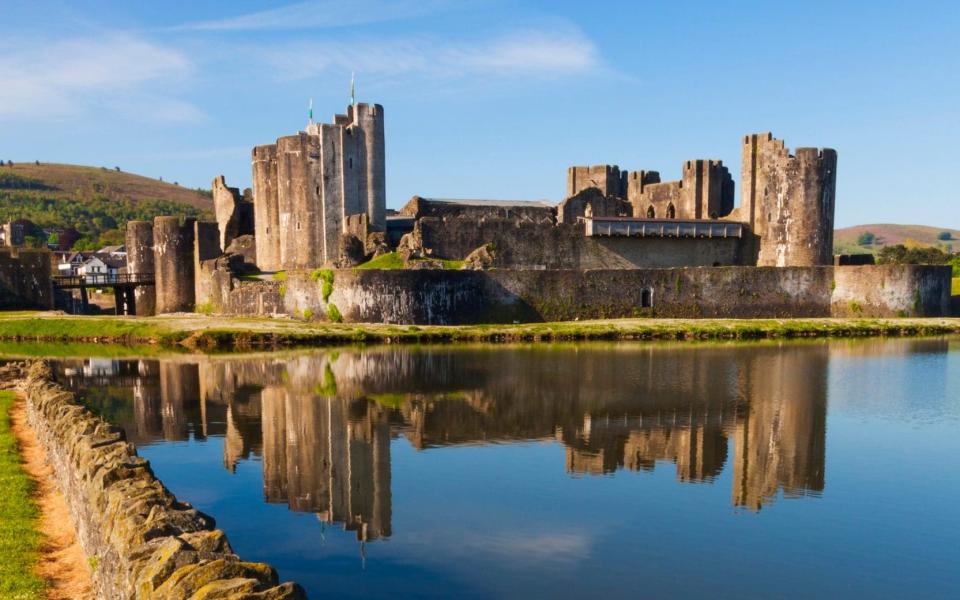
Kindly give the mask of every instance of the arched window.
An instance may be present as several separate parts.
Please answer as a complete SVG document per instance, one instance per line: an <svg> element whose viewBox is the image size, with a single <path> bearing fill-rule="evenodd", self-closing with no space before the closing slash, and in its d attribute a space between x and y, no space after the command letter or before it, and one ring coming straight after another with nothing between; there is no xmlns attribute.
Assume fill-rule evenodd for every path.
<svg viewBox="0 0 960 600"><path fill-rule="evenodd" d="M674 206L672 203L668 205L666 213L666 218L669 219L675 219L676 217L676 211Z"/></svg>
<svg viewBox="0 0 960 600"><path fill-rule="evenodd" d="M653 206L650 206L647 211L647 215L646 213L647 218L651 219L655 218L655 210Z"/></svg>

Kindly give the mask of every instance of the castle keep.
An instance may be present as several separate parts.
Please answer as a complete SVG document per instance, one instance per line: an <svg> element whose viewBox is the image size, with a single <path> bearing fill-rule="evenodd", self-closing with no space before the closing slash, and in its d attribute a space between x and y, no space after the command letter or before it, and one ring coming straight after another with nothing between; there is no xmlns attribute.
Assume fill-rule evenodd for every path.
<svg viewBox="0 0 960 600"><path fill-rule="evenodd" d="M919 266L835 266L832 252L837 155L833 149L801 148L791 151L770 133L750 134L741 139L742 162L739 205L731 172L720 160L694 159L683 162L678 180L666 181L654 170L623 171L616 165L576 166L568 168L566 198L558 204L541 201L468 200L414 196L400 211L385 208L384 113L380 104L352 104L329 124L309 122L305 130L252 149L253 201L218 177L213 183L217 224L158 218L154 224L130 223L127 242L133 270L151 267L156 273L155 298L137 298L137 309L167 312L197 309L230 314L287 314L306 318L395 323L476 323L640 316L738 317L946 315L950 310L950 269ZM393 252L384 263L403 269L353 270L359 265Z"/></svg>
<svg viewBox="0 0 960 600"><path fill-rule="evenodd" d="M351 216L364 215L370 231L385 231L386 206L384 148L384 115L382 106L361 103L348 106L346 113L335 115L332 124L309 123L305 131L278 138L276 143L254 147L252 155L255 235L258 266L267 271L316 267L337 261L339 254L340 235L345 232Z"/></svg>

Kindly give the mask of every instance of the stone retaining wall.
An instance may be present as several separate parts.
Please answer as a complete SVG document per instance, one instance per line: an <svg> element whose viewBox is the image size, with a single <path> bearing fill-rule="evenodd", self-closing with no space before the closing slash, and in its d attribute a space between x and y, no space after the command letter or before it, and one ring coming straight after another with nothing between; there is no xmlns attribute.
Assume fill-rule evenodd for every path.
<svg viewBox="0 0 960 600"><path fill-rule="evenodd" d="M735 318L948 316L950 309L950 267L903 265L843 267L720 267L657 269L563 270L336 270L327 272L333 286L327 285L315 273L287 271L283 300L286 312L296 317L334 315L348 322L407 324L464 324L526 322L635 317L708 318Z"/></svg>
<svg viewBox="0 0 960 600"><path fill-rule="evenodd" d="M126 441L124 431L96 417L75 401L74 395L52 382L49 366L39 361L31 366L21 387L26 395L28 420L45 447L59 486L66 498L82 546L91 563L94 588L101 599L189 599L278 600L306 598L302 588L294 583L278 584L277 573L269 564L244 562L233 551L223 531L214 528L214 520L174 497L154 475L148 462L137 455L135 447Z"/></svg>

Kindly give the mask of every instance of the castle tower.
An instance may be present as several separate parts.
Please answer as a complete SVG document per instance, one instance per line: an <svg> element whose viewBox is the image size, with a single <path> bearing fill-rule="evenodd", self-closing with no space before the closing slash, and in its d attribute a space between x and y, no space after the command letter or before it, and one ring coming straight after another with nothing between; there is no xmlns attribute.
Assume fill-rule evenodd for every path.
<svg viewBox="0 0 960 600"><path fill-rule="evenodd" d="M568 168L566 198L571 197L584 190L593 187L599 189L604 196L627 197L628 175L626 171L621 172L617 165L594 165L592 166L574 166Z"/></svg>
<svg viewBox="0 0 960 600"><path fill-rule="evenodd" d="M362 143L358 143L359 162L364 166L365 174L360 185L361 198L365 197L365 203L371 229L378 231L385 231L386 223L385 164L384 111L382 105L359 103L350 108L355 110L353 122L360 130Z"/></svg>
<svg viewBox="0 0 960 600"><path fill-rule="evenodd" d="M155 274L154 251L154 232L153 223L146 221L128 221L126 229L125 240L127 255L127 272L134 275ZM134 291L134 308L137 316L151 316L155 314L156 306L156 286L137 286Z"/></svg>
<svg viewBox="0 0 960 600"><path fill-rule="evenodd" d="M798 148L794 155L789 154L782 141L776 139L769 133L745 135L742 152L742 178L743 194L739 217L749 223L753 232L761 238L757 266L811 266L832 264L832 256L837 154L833 149Z"/></svg>
<svg viewBox="0 0 960 600"><path fill-rule="evenodd" d="M195 301L194 259L194 227L195 219L186 219L182 224L178 217L162 216L155 218L153 228L156 301L156 313L160 314L193 310Z"/></svg>
<svg viewBox="0 0 960 600"><path fill-rule="evenodd" d="M323 250L321 232L322 218L320 212L321 181L320 176L320 140L318 136L302 132L295 135L282 137L277 139L278 205L280 268L286 269L313 268L323 263Z"/></svg>
<svg viewBox="0 0 960 600"><path fill-rule="evenodd" d="M699 159L686 161L683 166L681 205L678 212L687 218L702 219L714 219L727 215L733 208L734 185L728 169L718 160Z"/></svg>
<svg viewBox="0 0 960 600"><path fill-rule="evenodd" d="M255 146L252 153L255 241L257 266L264 271L280 271L280 251L277 172L277 144Z"/></svg>
<svg viewBox="0 0 960 600"><path fill-rule="evenodd" d="M278 138L276 145L259 146L253 149L254 221L258 267L264 270L315 268L338 261L341 236L348 231L349 216L364 215L373 231L385 231L386 221L384 115L382 105L351 104L345 114L335 115L332 124L315 123L310 117L306 130L295 135Z"/></svg>

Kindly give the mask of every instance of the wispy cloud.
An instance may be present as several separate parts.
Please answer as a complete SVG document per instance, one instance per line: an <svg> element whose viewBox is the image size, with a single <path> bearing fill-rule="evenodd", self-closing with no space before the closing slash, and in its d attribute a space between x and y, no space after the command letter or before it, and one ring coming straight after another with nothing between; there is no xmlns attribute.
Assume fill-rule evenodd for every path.
<svg viewBox="0 0 960 600"><path fill-rule="evenodd" d="M332 0L313 0L267 10L219 19L188 23L172 28L173 30L228 31L280 29L313 29L345 27L417 17L456 7L463 7L464 1L456 2L452 0L354 0L348 3Z"/></svg>
<svg viewBox="0 0 960 600"><path fill-rule="evenodd" d="M479 76L538 76L551 77L580 74L603 67L597 47L575 27L565 26L516 30L489 38L469 40L449 40L432 37L393 39L359 39L350 41L338 40L299 43L273 48L260 52L281 79L301 79L312 78L328 72L356 71L368 78L395 79L420 77L434 79L446 79Z"/></svg>
<svg viewBox="0 0 960 600"><path fill-rule="evenodd" d="M193 66L188 58L180 52L130 35L112 34L57 42L10 40L0 48L0 117L45 117L55 118L75 116L93 108L128 114L149 111L148 118L173 121L196 120L202 113L191 104L170 95L168 90L191 75Z"/></svg>

